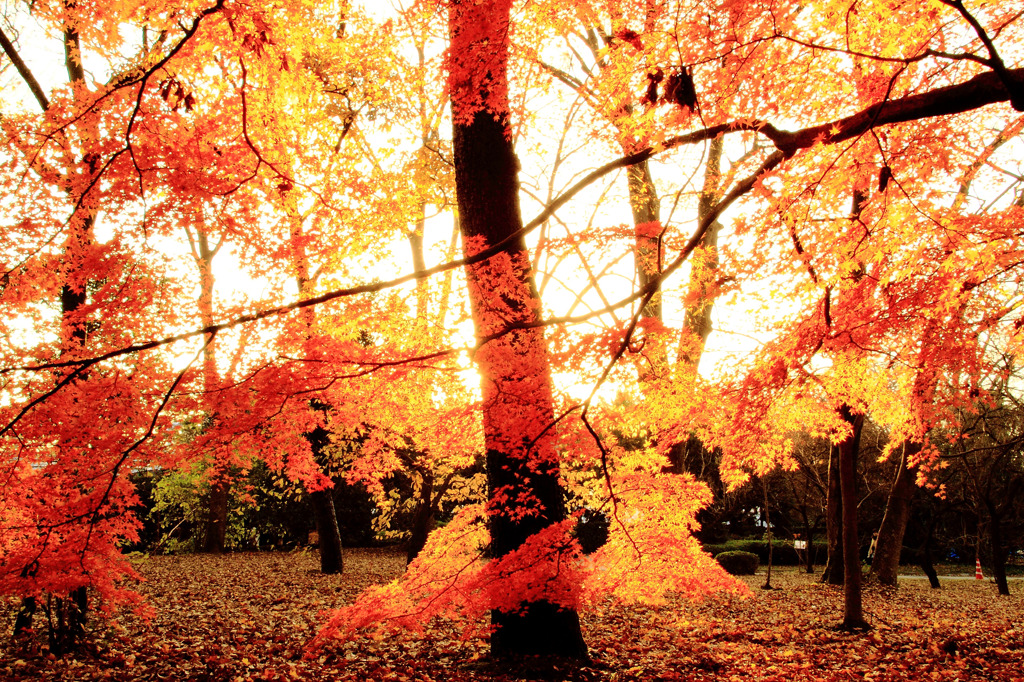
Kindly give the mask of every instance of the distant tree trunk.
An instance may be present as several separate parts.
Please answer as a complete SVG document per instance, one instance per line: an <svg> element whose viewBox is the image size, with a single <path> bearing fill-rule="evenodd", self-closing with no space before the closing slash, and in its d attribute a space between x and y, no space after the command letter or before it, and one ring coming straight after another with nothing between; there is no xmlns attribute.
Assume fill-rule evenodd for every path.
<svg viewBox="0 0 1024 682"><path fill-rule="evenodd" d="M32 623L37 607L36 598L33 596L23 597L16 616L13 631L13 637L16 638L26 635L31 631ZM21 574L22 578L32 577L35 573L35 569L36 563L32 567L23 568Z"/></svg>
<svg viewBox="0 0 1024 682"><path fill-rule="evenodd" d="M202 551L206 553L219 554L223 553L225 548L230 487L226 477L218 476L210 480L210 487L207 499L207 513Z"/></svg>
<svg viewBox="0 0 1024 682"><path fill-rule="evenodd" d="M702 237L700 247L704 258L698 268L695 260L690 276L688 296L693 302L686 309L684 319L684 331L680 341L679 355L681 361L696 371L712 328L713 293L709 293L708 276L718 268L717 246L721 223L715 220ZM715 207L720 198L721 162L724 140L720 137L710 141L703 185L698 201L698 221L703 221Z"/></svg>
<svg viewBox="0 0 1024 682"><path fill-rule="evenodd" d="M762 478L763 499L764 505L764 518L766 526L766 536L768 545L767 557L768 555L766 579L765 583L761 589L769 590L774 589L771 584L771 579L773 564L773 548L772 544L773 540L771 525L769 516L768 505L769 500L766 480Z"/></svg>
<svg viewBox="0 0 1024 682"><path fill-rule="evenodd" d="M414 465L411 458L407 466L413 475L418 476L420 480L410 536L406 546L406 556L407 564L411 563L425 547L427 539L435 524L434 506L433 502L434 478L431 464L428 457L423 466ZM424 239L426 216L426 204L421 201L415 227L407 236L410 244L414 271L426 271L426 262L424 248ZM425 278L416 281L416 324L417 334L424 334L428 328L427 319L429 299L429 289ZM423 131L422 140L425 150L429 137L429 132Z"/></svg>
<svg viewBox="0 0 1024 682"><path fill-rule="evenodd" d="M856 460L864 418L864 414L854 414L851 408L844 404L840 410L841 417L851 426L851 434L838 445L841 493L842 499L842 534L844 577L844 616L841 628L848 630L861 630L870 628L863 616L861 583L862 579L859 552L857 520L856 471Z"/></svg>
<svg viewBox="0 0 1024 682"><path fill-rule="evenodd" d="M425 545L429 534L433 529L435 521L434 508L434 480L428 464L427 470L421 472L421 481L416 510L414 515L411 534L406 549L407 563L411 563L418 555Z"/></svg>
<svg viewBox="0 0 1024 682"><path fill-rule="evenodd" d="M896 585L905 532L910 516L913 497L917 491L916 479L918 468L910 465L910 461L919 453L922 447L921 443L909 441L904 443L885 511L878 533L875 554L872 560L871 573L882 584L892 586Z"/></svg>
<svg viewBox="0 0 1024 682"><path fill-rule="evenodd" d="M634 260L639 284L641 288L650 284L660 273L661 260L660 255L660 209L656 188L651 175L648 161L646 160L627 168L627 183L635 230ZM653 296L642 311L642 317L662 318L661 296L659 292Z"/></svg>
<svg viewBox="0 0 1024 682"><path fill-rule="evenodd" d="M325 574L343 573L344 563L344 552L332 489L328 488L310 493L310 498L319 545L321 572ZM289 219L293 264L295 268L296 283L301 297L309 296L312 283L304 235L303 220L293 188L285 184L279 190L285 212ZM327 458L325 451L330 441L328 431L321 426L304 435L310 446L314 461L322 468ZM304 344L310 344L315 333L316 317L315 307L305 307L300 313L306 329ZM326 414L331 410L329 404L313 399L310 404L312 408Z"/></svg>
<svg viewBox="0 0 1024 682"><path fill-rule="evenodd" d="M344 567L343 548L333 495L332 488L326 488L310 493L310 501L313 509L315 525L318 535L321 570L323 574L333 574L342 573ZM322 465L326 457L324 451L330 440L328 431L322 427L317 427L305 436L310 445L315 462ZM325 413L329 410L326 404L314 400L311 405L316 409Z"/></svg>
<svg viewBox="0 0 1024 682"><path fill-rule="evenodd" d="M830 446L828 472L828 485L826 507L826 526L828 554L825 567L822 576L822 582L834 585L842 585L844 581L844 567L842 531L842 500L840 480L840 466L839 445Z"/></svg>
<svg viewBox="0 0 1024 682"><path fill-rule="evenodd" d="M1008 551L1003 540L1001 517L996 510L995 505L990 502L986 504L990 520L988 527L992 558L992 570L999 594L1006 596L1010 595L1006 574L1006 560Z"/></svg>
<svg viewBox="0 0 1024 682"><path fill-rule="evenodd" d="M508 124L507 67L511 0L482 3L454 0L449 5L453 137L456 189L464 249L468 257L487 247L508 241L503 251L487 261L467 267L467 281L478 345L476 359L481 377L492 556L501 557L519 548L530 536L566 518L559 469L559 456L549 430L554 418L553 391L547 347L542 329L531 325L540 319L540 307L524 239L514 236L522 227L519 205L518 165ZM552 654L584 659L588 656L575 609L562 608L542 598L525 596L520 610L507 613L492 611L491 652L495 657ZM522 501L510 507L507 500L535 499L529 514L520 514Z"/></svg>
<svg viewBox="0 0 1024 682"><path fill-rule="evenodd" d="M228 519L228 506L230 491L230 463L222 460L215 450L209 471L209 487L202 551L215 554L224 553ZM198 304L202 326L207 327L213 325L213 304L214 280L212 262L223 242L211 247L208 233L205 227L202 207L197 207L193 213L196 217L194 235L189 225L185 227L192 253L200 274L200 294ZM214 392L219 384L216 356L215 339L212 334L206 334L203 350L203 370L206 411L206 425L212 424L216 419Z"/></svg>
<svg viewBox="0 0 1024 682"><path fill-rule="evenodd" d="M814 550L813 537L814 529L811 524L807 512L807 508L805 505L801 511L804 531L803 538L806 543L805 556L803 557L805 566L805 572L809 574L813 574L814 558L813 554Z"/></svg>
<svg viewBox="0 0 1024 682"><path fill-rule="evenodd" d="M930 585L932 589L940 589L941 585L933 564L932 555L931 551L935 522L934 518L929 520L927 529L925 535L925 539L919 553L919 564L929 580Z"/></svg>
<svg viewBox="0 0 1024 682"><path fill-rule="evenodd" d="M312 492L310 496L319 542L321 572L325 574L335 574L344 572L343 550L332 490L328 488Z"/></svg>
<svg viewBox="0 0 1024 682"><path fill-rule="evenodd" d="M708 338L712 330L711 316L715 297L709 293L707 285L707 273L718 268L718 261L716 252L721 223L716 220L709 227L702 237L700 247L703 255L708 256L699 267L695 263L690 274L688 298L693 301L685 310L683 330L679 340L678 355L679 363L695 375ZM704 465L699 473L691 470L700 480L709 481L713 478L718 478L718 460L705 457L706 449L699 437L692 433L686 441L673 444L668 453L671 471L678 473L688 470L684 463L696 463L698 456ZM716 138L710 141L702 190L698 200L697 221L703 221L713 209L720 198L722 138ZM718 488L713 486L713 493L718 496ZM707 466L709 462L715 471L710 471ZM639 236L636 248L640 248ZM634 210L634 219L638 217Z"/></svg>
<svg viewBox="0 0 1024 682"><path fill-rule="evenodd" d="M805 572L808 574L813 574L814 570L814 539L813 530L810 524L805 524L806 533L805 534L807 544L806 555Z"/></svg>

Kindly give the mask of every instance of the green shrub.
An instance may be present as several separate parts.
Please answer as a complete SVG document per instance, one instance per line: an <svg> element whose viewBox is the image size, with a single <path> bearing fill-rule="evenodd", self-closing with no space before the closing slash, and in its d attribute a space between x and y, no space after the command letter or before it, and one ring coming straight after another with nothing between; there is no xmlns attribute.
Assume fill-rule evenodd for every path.
<svg viewBox="0 0 1024 682"><path fill-rule="evenodd" d="M726 571L733 575L753 575L756 571L760 563L757 555L751 552L739 551L726 551L716 555L715 558Z"/></svg>
<svg viewBox="0 0 1024 682"><path fill-rule="evenodd" d="M744 551L756 554L759 558L762 565L768 563L768 545L765 540L757 539L734 539L719 543L707 543L703 545L704 550L713 556L729 551ZM772 539L772 564L777 565L801 565L805 562L793 547L793 541L786 539ZM827 542L815 540L813 544L814 562L818 564L823 564L827 557Z"/></svg>

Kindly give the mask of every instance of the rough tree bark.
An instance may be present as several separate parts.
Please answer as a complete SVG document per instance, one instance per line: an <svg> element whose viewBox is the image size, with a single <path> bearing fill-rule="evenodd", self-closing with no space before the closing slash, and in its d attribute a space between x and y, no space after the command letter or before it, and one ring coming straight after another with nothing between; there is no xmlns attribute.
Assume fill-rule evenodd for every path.
<svg viewBox="0 0 1024 682"><path fill-rule="evenodd" d="M523 238L517 235L522 225L519 207L518 165L508 124L507 67L511 0L488 2L453 1L449 6L452 111L456 187L464 250L468 257L491 245L507 243L501 254L467 267L467 279L478 345L475 358L481 375L492 556L500 557L516 550L531 536L565 517L558 456L549 429L553 421L553 398L548 353L542 329L531 325L539 320L540 307ZM522 603L522 609L507 613L492 611L491 654L497 657L548 654L586 659L587 652L576 611L539 599Z"/></svg>

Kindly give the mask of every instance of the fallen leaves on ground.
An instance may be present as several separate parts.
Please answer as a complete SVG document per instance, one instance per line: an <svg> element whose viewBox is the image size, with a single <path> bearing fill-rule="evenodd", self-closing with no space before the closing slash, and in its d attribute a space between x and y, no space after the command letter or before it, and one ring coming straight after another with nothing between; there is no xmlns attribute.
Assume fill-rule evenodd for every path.
<svg viewBox="0 0 1024 682"><path fill-rule="evenodd" d="M562 679L613 682L659 680L875 680L1024 680L1024 596L999 597L989 581L945 581L942 591L929 590L926 580L906 580L896 591L867 586L864 609L873 631L851 635L837 630L842 606L842 589L819 584L816 576L784 571L772 577L777 590L762 591L763 576L748 577L752 598L712 597L702 603L675 602L659 607L610 604L600 612L583 615L584 633L594 659L587 667L549 660L526 661L514 669L487 659L484 640L461 641L458 627L440 622L430 627L424 640L411 637L352 642L308 655L305 646L322 622L321 611L348 603L366 586L395 578L404 568L403 555L390 549L348 549L344 575L320 575L316 555L304 552L156 557L139 560L138 568L148 580L140 587L157 613L148 621L129 613L106 625L94 624L88 642L78 653L58 659L48 654L44 637L16 645L6 639L0 652L0 680L195 680L202 682L266 680L392 680L396 681ZM9 599L0 602L0 617L9 629L17 603Z"/></svg>

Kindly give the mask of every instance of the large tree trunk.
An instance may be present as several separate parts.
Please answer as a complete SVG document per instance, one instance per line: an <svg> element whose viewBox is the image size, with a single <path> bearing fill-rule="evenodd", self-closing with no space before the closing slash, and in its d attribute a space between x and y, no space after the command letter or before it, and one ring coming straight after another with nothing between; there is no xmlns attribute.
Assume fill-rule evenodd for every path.
<svg viewBox="0 0 1024 682"><path fill-rule="evenodd" d="M905 441L887 503L885 513L879 529L875 554L872 561L871 574L883 585L896 586L904 535L910 515L912 500L917 491L916 480L918 470L916 466L911 467L909 463L921 450L921 443Z"/></svg>
<svg viewBox="0 0 1024 682"><path fill-rule="evenodd" d="M319 545L321 572L325 574L343 573L344 563L343 547L332 490L328 488L311 493L310 498L314 514L314 518L319 540Z"/></svg>
<svg viewBox="0 0 1024 682"><path fill-rule="evenodd" d="M834 585L842 585L844 581L844 567L842 533L842 500L840 480L840 464L839 447L835 445L830 446L828 472L828 485L826 507L826 529L828 553L826 563L822 576L822 582Z"/></svg>
<svg viewBox="0 0 1024 682"><path fill-rule="evenodd" d="M539 320L540 306L523 237L509 239L522 228L518 199L518 166L508 125L507 71L510 0L485 3L454 1L449 5L453 134L456 186L464 250L469 257L488 247L511 239L501 254L467 267L467 281L479 350L475 358L481 374L488 488L491 553L497 558L511 553L537 532L565 519L558 454L550 432L554 411L548 352L542 329L531 325ZM524 597L520 610L510 612L492 611L491 653L497 657L548 654L587 658L576 610L559 607L542 598Z"/></svg>
<svg viewBox="0 0 1024 682"><path fill-rule="evenodd" d="M863 616L861 587L862 579L859 552L857 521L856 472L856 460L864 418L864 414L854 414L851 408L844 404L840 410L841 417L851 426L851 434L838 445L841 493L842 497L842 536L844 575L844 616L841 628L848 630L861 630L870 628Z"/></svg>

